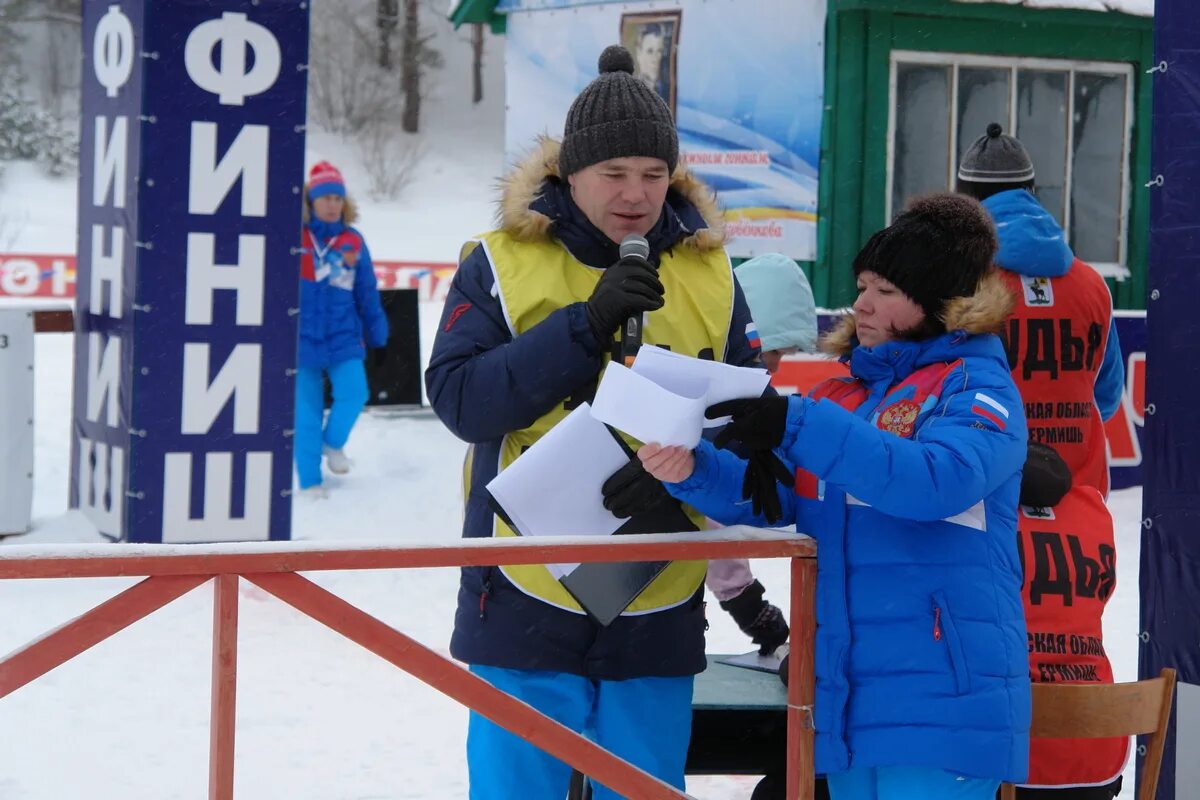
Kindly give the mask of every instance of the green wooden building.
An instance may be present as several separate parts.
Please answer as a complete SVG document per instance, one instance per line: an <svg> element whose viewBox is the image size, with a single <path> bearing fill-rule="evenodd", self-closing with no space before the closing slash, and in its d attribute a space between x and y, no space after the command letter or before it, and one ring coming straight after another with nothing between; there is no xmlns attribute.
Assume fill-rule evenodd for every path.
<svg viewBox="0 0 1200 800"><path fill-rule="evenodd" d="M806 265L819 304L826 307L847 306L855 294L850 264L861 244L913 195L951 188L958 156L994 120L1023 139L1035 160L1039 198L1062 224L1075 251L1109 277L1117 308L1145 308L1148 237L1148 199L1153 21L1137 0L1055 0L1055 4L1081 8L1030 8L1014 0L829 0L826 19L825 99L820 161L817 260ZM497 0L462 0L451 13L454 23L488 23L496 33L504 31L504 17L496 12ZM1107 6L1133 9L1138 14L1084 9ZM752 53L750 43L729 43Z"/></svg>

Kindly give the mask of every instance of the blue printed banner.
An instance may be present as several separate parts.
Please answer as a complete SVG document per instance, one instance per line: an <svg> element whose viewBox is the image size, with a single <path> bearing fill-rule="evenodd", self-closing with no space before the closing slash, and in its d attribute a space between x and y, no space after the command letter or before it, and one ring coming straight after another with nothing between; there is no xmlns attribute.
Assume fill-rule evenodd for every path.
<svg viewBox="0 0 1200 800"><path fill-rule="evenodd" d="M597 57L608 44L623 43L634 56L635 73L653 87L673 110L680 136L681 161L716 191L725 213L730 255L745 258L774 250L800 260L815 260L818 170L823 98L826 0L677 0L673 2L583 2L579 0L510 0L499 8L508 12L506 55L506 148L511 162L528 152L539 135L561 136L567 110L575 97L597 74ZM764 36L764 19L787 36ZM753 42L753 58L748 58L746 48L730 46L730 42ZM570 15L552 11L573 5Z"/></svg>
<svg viewBox="0 0 1200 800"><path fill-rule="evenodd" d="M117 62L85 80L84 125L99 143L106 132L110 145L83 145L80 200L80 263L81 307L89 308L77 344L77 380L76 426L82 443L99 390L112 371L121 403L115 431L124 436L121 475L124 508L111 511L107 535L132 541L190 542L283 539L290 536L291 436L293 416L298 280L296 255L303 163L308 23L307 5L284 0L198 2L155 0L153 15L144 12L148 2L114 4L101 16L98 4L84 4L98 31L128 31L138 90L124 89L138 105L119 123L90 122L108 98L106 84L116 80L126 51L118 33L96 34L96 64ZM96 236L107 232L99 222L87 231L84 224L119 216L87 182L102 183L123 141L123 161L115 171L129 183L123 209L129 216L122 247L110 252L123 258L120 368L107 366L104 347L93 344L92 330L108 324L94 295L117 232L97 246ZM86 475L98 449L78 446L77 473Z"/></svg>
<svg viewBox="0 0 1200 800"><path fill-rule="evenodd" d="M1154 81L1150 168L1135 185L1149 184L1150 234L1146 344L1150 364L1145 383L1145 455L1140 573L1139 678L1153 678L1164 668L1174 668L1180 681L1162 758L1157 800L1196 798L1200 770L1200 645L1200 416L1195 411L1200 382L1200 338L1197 334L1196 299L1200 291L1200 149L1196 145L1196 128L1200 113L1200 20L1194 0L1157 0L1155 7L1155 51L1148 81ZM1139 772L1146 767L1139 753Z"/></svg>
<svg viewBox="0 0 1200 800"><path fill-rule="evenodd" d="M132 363L139 227L138 174L142 127L141 106L144 73L143 42L144 2L122 1L109 3L84 3L82 26L83 56L78 217L74 377L70 505L81 510L105 537L121 538L126 530L126 510L133 387Z"/></svg>

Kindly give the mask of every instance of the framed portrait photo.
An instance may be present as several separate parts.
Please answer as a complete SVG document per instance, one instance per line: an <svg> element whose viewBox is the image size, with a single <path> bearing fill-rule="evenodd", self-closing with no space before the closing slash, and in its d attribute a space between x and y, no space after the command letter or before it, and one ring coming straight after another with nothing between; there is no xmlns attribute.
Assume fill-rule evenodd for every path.
<svg viewBox="0 0 1200 800"><path fill-rule="evenodd" d="M677 84L677 53L682 11L677 9L660 12L634 13L623 14L621 18L620 40L633 56L635 70L634 75L648 84L665 100L674 118L676 110Z"/></svg>

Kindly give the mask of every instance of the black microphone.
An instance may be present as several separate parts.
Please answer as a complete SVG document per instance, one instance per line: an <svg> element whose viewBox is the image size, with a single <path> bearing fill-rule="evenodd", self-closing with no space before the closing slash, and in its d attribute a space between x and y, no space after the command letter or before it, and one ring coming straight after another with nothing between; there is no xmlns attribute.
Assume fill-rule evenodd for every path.
<svg viewBox="0 0 1200 800"><path fill-rule="evenodd" d="M638 314L627 319L621 330L620 343L620 349L623 362L627 367L631 366L642 343L642 314ZM650 248L646 238L637 234L628 234L619 245L619 254L621 259L631 258L640 260L649 265Z"/></svg>

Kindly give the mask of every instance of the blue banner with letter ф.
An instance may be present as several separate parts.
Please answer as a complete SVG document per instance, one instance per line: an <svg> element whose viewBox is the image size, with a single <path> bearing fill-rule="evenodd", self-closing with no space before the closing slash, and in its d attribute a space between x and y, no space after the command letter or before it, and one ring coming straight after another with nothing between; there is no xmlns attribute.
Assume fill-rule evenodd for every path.
<svg viewBox="0 0 1200 800"><path fill-rule="evenodd" d="M94 492L97 448L78 444L73 497L107 536L134 541L190 542L283 539L289 538L300 200L303 171L308 15L306 4L277 0L206 2L156 0L152 15L143 3L85 4L84 142L81 151L79 317L75 423L79 441L97 433L94 415L104 399L120 410L104 433L112 435L106 491ZM119 155L125 185L120 208L98 189ZM116 254L120 259L120 305L101 306L94 294L111 286ZM111 88L131 61L130 81ZM93 231L108 235L98 246ZM119 113L121 122L101 121Z"/></svg>

